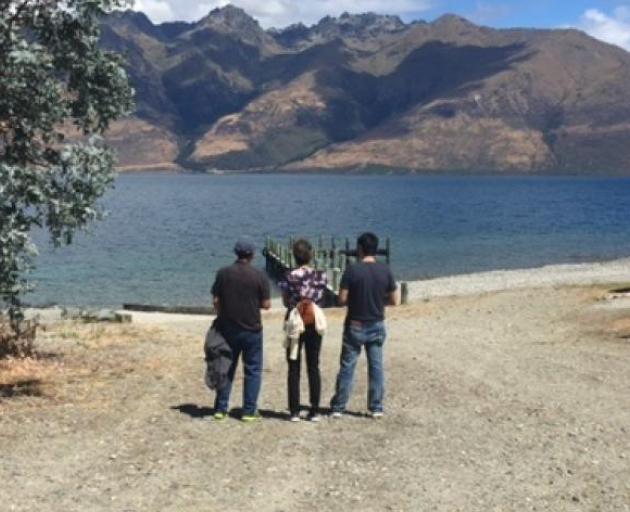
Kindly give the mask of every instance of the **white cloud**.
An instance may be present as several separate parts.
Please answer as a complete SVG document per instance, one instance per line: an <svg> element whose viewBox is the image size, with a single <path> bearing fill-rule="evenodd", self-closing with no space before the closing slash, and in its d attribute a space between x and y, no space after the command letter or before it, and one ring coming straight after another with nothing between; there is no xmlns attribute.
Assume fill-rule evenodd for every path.
<svg viewBox="0 0 630 512"><path fill-rule="evenodd" d="M581 19L580 28L594 37L604 41L621 47L630 50L630 7L619 7L613 11L612 15L607 14L597 9L591 9L585 12Z"/></svg>
<svg viewBox="0 0 630 512"><path fill-rule="evenodd" d="M300 21L306 24L313 24L326 15L338 16L346 11L352 13L360 13L372 11L378 13L404 15L428 10L435 0L273 0L200 0L137 0L133 9L143 11L155 22L178 20L190 21L199 19L215 8L224 6L230 3L243 9L258 20L265 27L283 27Z"/></svg>
<svg viewBox="0 0 630 512"><path fill-rule="evenodd" d="M135 10L141 11L148 15L154 22L159 23L173 19L174 14L168 1L166 0L135 0L134 7Z"/></svg>

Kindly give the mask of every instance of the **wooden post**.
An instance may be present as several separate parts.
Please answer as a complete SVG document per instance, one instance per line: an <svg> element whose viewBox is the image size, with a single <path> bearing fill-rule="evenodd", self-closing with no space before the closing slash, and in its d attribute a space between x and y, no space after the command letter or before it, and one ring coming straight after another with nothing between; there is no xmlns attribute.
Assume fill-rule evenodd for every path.
<svg viewBox="0 0 630 512"><path fill-rule="evenodd" d="M402 282L401 285L401 304L404 305L408 304L409 298L409 294L408 283L406 282Z"/></svg>
<svg viewBox="0 0 630 512"><path fill-rule="evenodd" d="M334 268L333 270L332 283L332 287L336 294L337 293L338 293L340 285L340 281L341 271L339 268Z"/></svg>

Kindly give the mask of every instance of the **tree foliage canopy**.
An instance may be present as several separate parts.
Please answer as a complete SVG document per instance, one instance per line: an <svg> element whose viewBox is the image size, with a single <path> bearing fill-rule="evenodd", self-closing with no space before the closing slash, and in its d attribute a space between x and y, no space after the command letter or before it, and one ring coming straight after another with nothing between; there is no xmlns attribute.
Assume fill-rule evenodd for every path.
<svg viewBox="0 0 630 512"><path fill-rule="evenodd" d="M47 228L55 245L70 243L75 232L100 215L97 201L112 184L114 173L114 157L100 137L111 121L131 111L133 93L120 56L99 47L101 17L110 10L127 4L125 0L0 0L0 298L10 306L12 313L19 311L20 295L28 289L27 274L33 265L36 249L30 237L35 227ZM78 130L82 142L67 143L65 134Z"/></svg>

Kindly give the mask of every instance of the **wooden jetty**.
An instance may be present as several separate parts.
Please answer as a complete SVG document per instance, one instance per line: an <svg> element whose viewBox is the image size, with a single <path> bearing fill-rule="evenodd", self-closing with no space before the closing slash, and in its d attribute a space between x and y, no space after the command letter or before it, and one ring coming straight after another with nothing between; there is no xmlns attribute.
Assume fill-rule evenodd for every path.
<svg viewBox="0 0 630 512"><path fill-rule="evenodd" d="M333 307L337 305L337 296L339 292L341 277L346 268L357 260L356 248L351 247L350 242L347 238L341 243L335 238L325 238L320 236L313 245L313 259L312 264L315 269L326 272L329 282L324 298L324 307ZM292 251L292 247L295 240L291 238L287 241L279 241L267 237L262 253L265 259L265 267L269 276L277 283L285 276L288 271L296 267L295 261ZM389 237L385 243L385 248L378 250L377 255L385 258L387 263L391 264L391 245ZM407 283L401 283L401 296L406 304L407 292Z"/></svg>

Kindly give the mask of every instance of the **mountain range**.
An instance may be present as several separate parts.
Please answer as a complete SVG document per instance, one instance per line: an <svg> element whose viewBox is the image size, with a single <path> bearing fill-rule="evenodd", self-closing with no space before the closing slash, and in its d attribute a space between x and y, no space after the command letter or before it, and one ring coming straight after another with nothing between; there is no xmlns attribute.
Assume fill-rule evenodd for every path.
<svg viewBox="0 0 630 512"><path fill-rule="evenodd" d="M282 29L265 30L242 9L228 5L193 23L177 22L155 25L141 12L123 11L113 13L103 22L102 45L127 55L128 68L137 93L137 113L113 125L107 139L119 152L121 170L186 168L203 170L378 171L610 174L630 175L630 53L575 30L493 29L480 26L450 14L433 21L405 23L397 17L369 14L327 17L311 27L299 24Z"/></svg>

